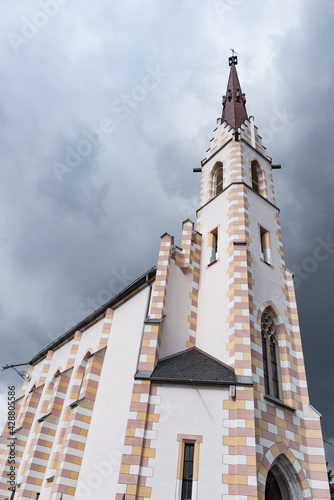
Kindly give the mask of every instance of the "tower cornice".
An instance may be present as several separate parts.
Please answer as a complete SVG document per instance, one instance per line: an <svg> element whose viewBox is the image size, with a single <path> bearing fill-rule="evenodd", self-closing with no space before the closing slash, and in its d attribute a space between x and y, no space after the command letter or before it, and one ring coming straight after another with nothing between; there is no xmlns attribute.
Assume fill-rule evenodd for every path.
<svg viewBox="0 0 334 500"><path fill-rule="evenodd" d="M196 214L216 199L223 193L233 186L239 185L243 185L245 186L266 202L280 213L280 209L273 203L250 187L249 185L244 182L232 182L225 188L224 188L220 194L212 198L203 205L197 209Z"/></svg>

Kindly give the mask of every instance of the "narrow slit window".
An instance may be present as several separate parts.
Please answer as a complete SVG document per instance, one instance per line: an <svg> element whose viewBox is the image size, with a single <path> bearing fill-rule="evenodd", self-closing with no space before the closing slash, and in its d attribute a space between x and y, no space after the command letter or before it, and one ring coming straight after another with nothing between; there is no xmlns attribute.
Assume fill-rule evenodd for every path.
<svg viewBox="0 0 334 500"><path fill-rule="evenodd" d="M278 377L277 358L276 347L275 338L272 336L270 340L271 365L271 371L273 387L273 396L278 399L279 399L279 384Z"/></svg>
<svg viewBox="0 0 334 500"><path fill-rule="evenodd" d="M191 500L192 492L193 479L194 461L194 443L185 443L184 453L183 470L182 483L182 487L181 500Z"/></svg>
<svg viewBox="0 0 334 500"><path fill-rule="evenodd" d="M263 259L267 264L271 264L271 252L270 237L270 233L261 227L260 230L261 253L261 256Z"/></svg>
<svg viewBox="0 0 334 500"><path fill-rule="evenodd" d="M217 260L218 246L218 228L216 228L216 229L209 233L209 239L208 243L209 249L209 265Z"/></svg>
<svg viewBox="0 0 334 500"><path fill-rule="evenodd" d="M257 163L256 162L252 162L251 166L252 182L252 187L258 194L259 192L259 168Z"/></svg>
<svg viewBox="0 0 334 500"><path fill-rule="evenodd" d="M268 394L270 393L269 383L268 368L267 348L266 336L262 335L262 341L263 359L263 363L264 381L265 393Z"/></svg>

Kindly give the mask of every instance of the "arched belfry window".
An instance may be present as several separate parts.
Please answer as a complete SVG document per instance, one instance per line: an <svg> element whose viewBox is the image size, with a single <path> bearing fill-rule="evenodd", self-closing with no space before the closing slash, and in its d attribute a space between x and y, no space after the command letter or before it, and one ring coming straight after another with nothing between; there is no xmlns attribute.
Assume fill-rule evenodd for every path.
<svg viewBox="0 0 334 500"><path fill-rule="evenodd" d="M266 309L263 313L261 319L262 350L263 356L263 361L264 383L265 393L274 397L280 400L281 392L280 388L279 365L278 346L276 329L273 318L269 309Z"/></svg>
<svg viewBox="0 0 334 500"><path fill-rule="evenodd" d="M216 196L222 192L223 190L223 165L220 163L219 163L216 168L215 181L215 194Z"/></svg>
<svg viewBox="0 0 334 500"><path fill-rule="evenodd" d="M259 192L259 176L260 170L259 165L256 161L252 161L251 166L252 183L252 187L258 194Z"/></svg>

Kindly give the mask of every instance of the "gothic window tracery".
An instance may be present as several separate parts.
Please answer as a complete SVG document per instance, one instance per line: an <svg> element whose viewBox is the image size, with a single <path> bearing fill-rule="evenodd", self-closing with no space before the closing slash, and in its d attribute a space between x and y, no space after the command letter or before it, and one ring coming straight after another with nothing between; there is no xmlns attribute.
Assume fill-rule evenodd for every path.
<svg viewBox="0 0 334 500"><path fill-rule="evenodd" d="M280 388L278 354L278 347L276 329L273 318L268 309L263 312L261 319L262 350L263 358L264 385L265 389L265 393L274 397L280 400Z"/></svg>

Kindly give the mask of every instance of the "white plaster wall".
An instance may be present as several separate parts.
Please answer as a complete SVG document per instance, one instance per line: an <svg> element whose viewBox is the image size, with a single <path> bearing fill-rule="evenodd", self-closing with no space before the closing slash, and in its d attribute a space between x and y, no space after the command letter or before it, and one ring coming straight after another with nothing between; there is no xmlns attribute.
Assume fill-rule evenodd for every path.
<svg viewBox="0 0 334 500"><path fill-rule="evenodd" d="M76 358L75 366L80 365L81 362L89 349L91 349L94 354L98 349L99 343L102 332L104 322L104 318L103 318L94 324L89 328L83 332L80 342Z"/></svg>
<svg viewBox="0 0 334 500"><path fill-rule="evenodd" d="M60 349L55 350L52 358L49 370L46 376L46 380L45 385L47 386L53 377L59 367L61 371L65 370L69 356L71 348L71 341L62 346ZM38 385L37 384L40 378L42 371L46 358L46 357L34 366L33 371L31 375L31 380L28 385L28 391L32 388L34 384Z"/></svg>
<svg viewBox="0 0 334 500"><path fill-rule="evenodd" d="M179 444L177 440L177 434L199 435L203 436L203 441L200 445L199 464L198 499L220 499L222 492L222 475L223 471L222 458L223 451L222 440L223 399L228 399L228 388L207 388L203 386L191 386L166 384L156 390L160 404L155 405L155 413L159 413L160 417L159 422L154 424L153 430L157 430L157 439L151 441L151 447L156 449L155 459L149 459L149 467L154 467L154 476L147 478L147 486L152 487L152 500L174 500L176 492L177 470Z"/></svg>
<svg viewBox="0 0 334 500"><path fill-rule="evenodd" d="M285 308L284 295L282 291L283 283L282 274L280 270L281 265L279 259L280 254L278 253L279 243L278 237L276 234L276 220L274 216L277 211L274 207L270 205L264 200L250 190L249 195L250 205L249 214L250 212L252 246L251 249L253 260L253 276L255 283L254 289L255 295L255 303L258 310L262 303L268 300L272 301L278 310L283 320L285 319L283 312ZM272 268L260 260L261 256L261 247L259 235L259 224L270 232L271 250L271 258Z"/></svg>
<svg viewBox="0 0 334 500"><path fill-rule="evenodd" d="M75 365L78 366L89 348L92 348L93 352L97 351L102 330L104 319L102 319L83 332L76 358ZM51 361L49 370L46 376L45 386L46 388L57 370L64 371L66 367L70 354L73 339L70 339L70 341L55 350ZM39 381L46 358L43 358L40 362L36 364L31 375L31 380L28 385L28 391ZM43 400L43 394L41 398Z"/></svg>
<svg viewBox="0 0 334 500"><path fill-rule="evenodd" d="M186 345L188 325L187 319L189 314L189 295L191 288L191 273L185 275L175 263L175 259L171 259L168 279L168 283L165 307L165 313L166 317L163 323L162 335L160 351L160 358L173 354L186 349Z"/></svg>
<svg viewBox="0 0 334 500"><path fill-rule="evenodd" d="M245 167L246 177L244 180L245 183L251 187L252 187L251 170L251 163L254 159L259 163L261 170L264 171L267 193L267 198L270 199L272 194L269 190L269 174L271 171L270 162L263 158L263 156L253 149L249 147L244 143L242 143L243 154L243 158L245 163Z"/></svg>
<svg viewBox="0 0 334 500"><path fill-rule="evenodd" d="M137 359L146 311L149 292L149 286L115 311L110 335L92 418L88 435L84 457L79 476L79 484L75 499L82 500L99 498L104 499L114 499L115 497L122 451L127 423L134 378L137 366Z"/></svg>
<svg viewBox="0 0 334 500"><path fill-rule="evenodd" d="M196 346L222 361L225 362L227 358L226 347L226 333L227 323L226 319L227 311L227 276L226 274L228 265L227 258L227 220L226 216L227 210L227 192L224 192L214 199L203 209L202 216L202 245L198 308L198 316L196 340ZM217 258L217 262L208 267L209 259L209 251L207 247L208 241L208 233L215 229L219 224L219 236Z"/></svg>

